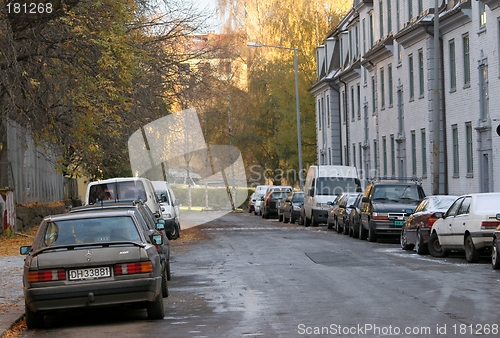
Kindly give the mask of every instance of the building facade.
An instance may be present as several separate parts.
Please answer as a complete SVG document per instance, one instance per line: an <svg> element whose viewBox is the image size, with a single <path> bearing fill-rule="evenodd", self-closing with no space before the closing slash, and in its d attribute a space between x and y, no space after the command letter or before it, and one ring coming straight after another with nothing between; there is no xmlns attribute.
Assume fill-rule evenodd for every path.
<svg viewBox="0 0 500 338"><path fill-rule="evenodd" d="M420 180L427 194L437 193L456 194L479 192L500 191L500 170L495 170L495 164L500 162L500 137L497 133L500 123L500 53L500 0L443 0L435 16L434 0L355 0L351 11L327 35L322 45L317 47L317 81L310 90L316 99L316 115L318 164L333 164L354 165L360 170L363 179L388 178L403 180ZM434 25L439 16L439 51L435 54Z"/></svg>

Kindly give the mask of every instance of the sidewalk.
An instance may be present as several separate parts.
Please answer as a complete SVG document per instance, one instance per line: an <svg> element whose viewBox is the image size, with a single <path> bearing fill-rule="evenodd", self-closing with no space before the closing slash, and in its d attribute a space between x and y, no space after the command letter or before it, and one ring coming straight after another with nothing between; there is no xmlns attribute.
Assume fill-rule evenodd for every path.
<svg viewBox="0 0 500 338"><path fill-rule="evenodd" d="M24 256L8 256L4 257L0 257L0 266L2 270L0 282L0 337L2 337L9 328L24 316L24 299L22 285L22 276L24 260Z"/></svg>

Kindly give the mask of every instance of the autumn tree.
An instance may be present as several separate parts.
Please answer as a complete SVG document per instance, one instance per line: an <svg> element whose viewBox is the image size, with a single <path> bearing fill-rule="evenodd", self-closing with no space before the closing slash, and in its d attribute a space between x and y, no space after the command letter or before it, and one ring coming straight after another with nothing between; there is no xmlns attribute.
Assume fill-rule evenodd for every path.
<svg viewBox="0 0 500 338"><path fill-rule="evenodd" d="M57 166L63 174L70 176L81 174L95 178L130 175L130 169L126 145L128 137L141 126L168 113L176 97L177 84L180 80L179 65L187 59L194 57L180 52L178 46L184 44L186 38L204 24L207 18L180 1L55 0L42 2L51 5L50 11L33 15L13 12L9 6L13 1L4 2L0 7L0 108L2 112L1 124L10 119L19 122L31 131L40 145L49 145L59 153ZM5 154L5 147L0 147L0 161Z"/></svg>

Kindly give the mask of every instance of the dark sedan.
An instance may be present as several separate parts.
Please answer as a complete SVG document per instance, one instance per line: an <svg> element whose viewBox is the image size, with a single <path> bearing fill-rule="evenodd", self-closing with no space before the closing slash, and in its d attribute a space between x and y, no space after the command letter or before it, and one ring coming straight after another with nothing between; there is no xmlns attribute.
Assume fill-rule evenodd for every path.
<svg viewBox="0 0 500 338"><path fill-rule="evenodd" d="M440 214L445 213L448 209L459 196L443 195L432 195L424 198L417 207L414 213L407 218L402 229L400 239L401 246L403 250L410 250L414 249L419 254L428 254L428 249L427 245L430 235L430 231L434 222L438 219Z"/></svg>
<svg viewBox="0 0 500 338"><path fill-rule="evenodd" d="M26 324L29 329L44 326L44 312L63 309L82 308L128 304L140 304L147 308L148 319L164 319L164 309L161 284L167 280L162 277L161 259L155 245L162 245L162 236L155 230L147 230L136 211L128 210L107 211L87 212L50 216L43 219L31 246L22 246L20 252L27 255L24 266L23 283L25 306Z"/></svg>
<svg viewBox="0 0 500 338"><path fill-rule="evenodd" d="M360 235L360 229L362 228L361 219L360 209L361 207L363 194L360 193L354 202L349 212L349 236L354 238L367 239L365 238L361 238Z"/></svg>
<svg viewBox="0 0 500 338"><path fill-rule="evenodd" d="M268 192L264 197L261 207L262 217L266 219L273 217L278 217L278 200L286 198L290 191L289 189L276 188L276 189L268 191Z"/></svg>
<svg viewBox="0 0 500 338"><path fill-rule="evenodd" d="M289 223L287 222L294 223L299 218L300 210L304 202L304 193L300 191L296 192L291 192L287 197L284 204L283 209L283 223Z"/></svg>

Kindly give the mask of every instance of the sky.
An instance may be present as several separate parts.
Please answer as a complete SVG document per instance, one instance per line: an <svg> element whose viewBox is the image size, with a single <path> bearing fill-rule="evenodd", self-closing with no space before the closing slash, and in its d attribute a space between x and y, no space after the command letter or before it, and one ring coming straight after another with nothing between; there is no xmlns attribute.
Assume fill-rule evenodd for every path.
<svg viewBox="0 0 500 338"><path fill-rule="evenodd" d="M198 7L199 9L204 11L205 13L213 15L213 19L209 21L209 26L208 31L218 32L220 29L218 21L218 14L215 13L217 5L217 0L192 0L194 5Z"/></svg>

